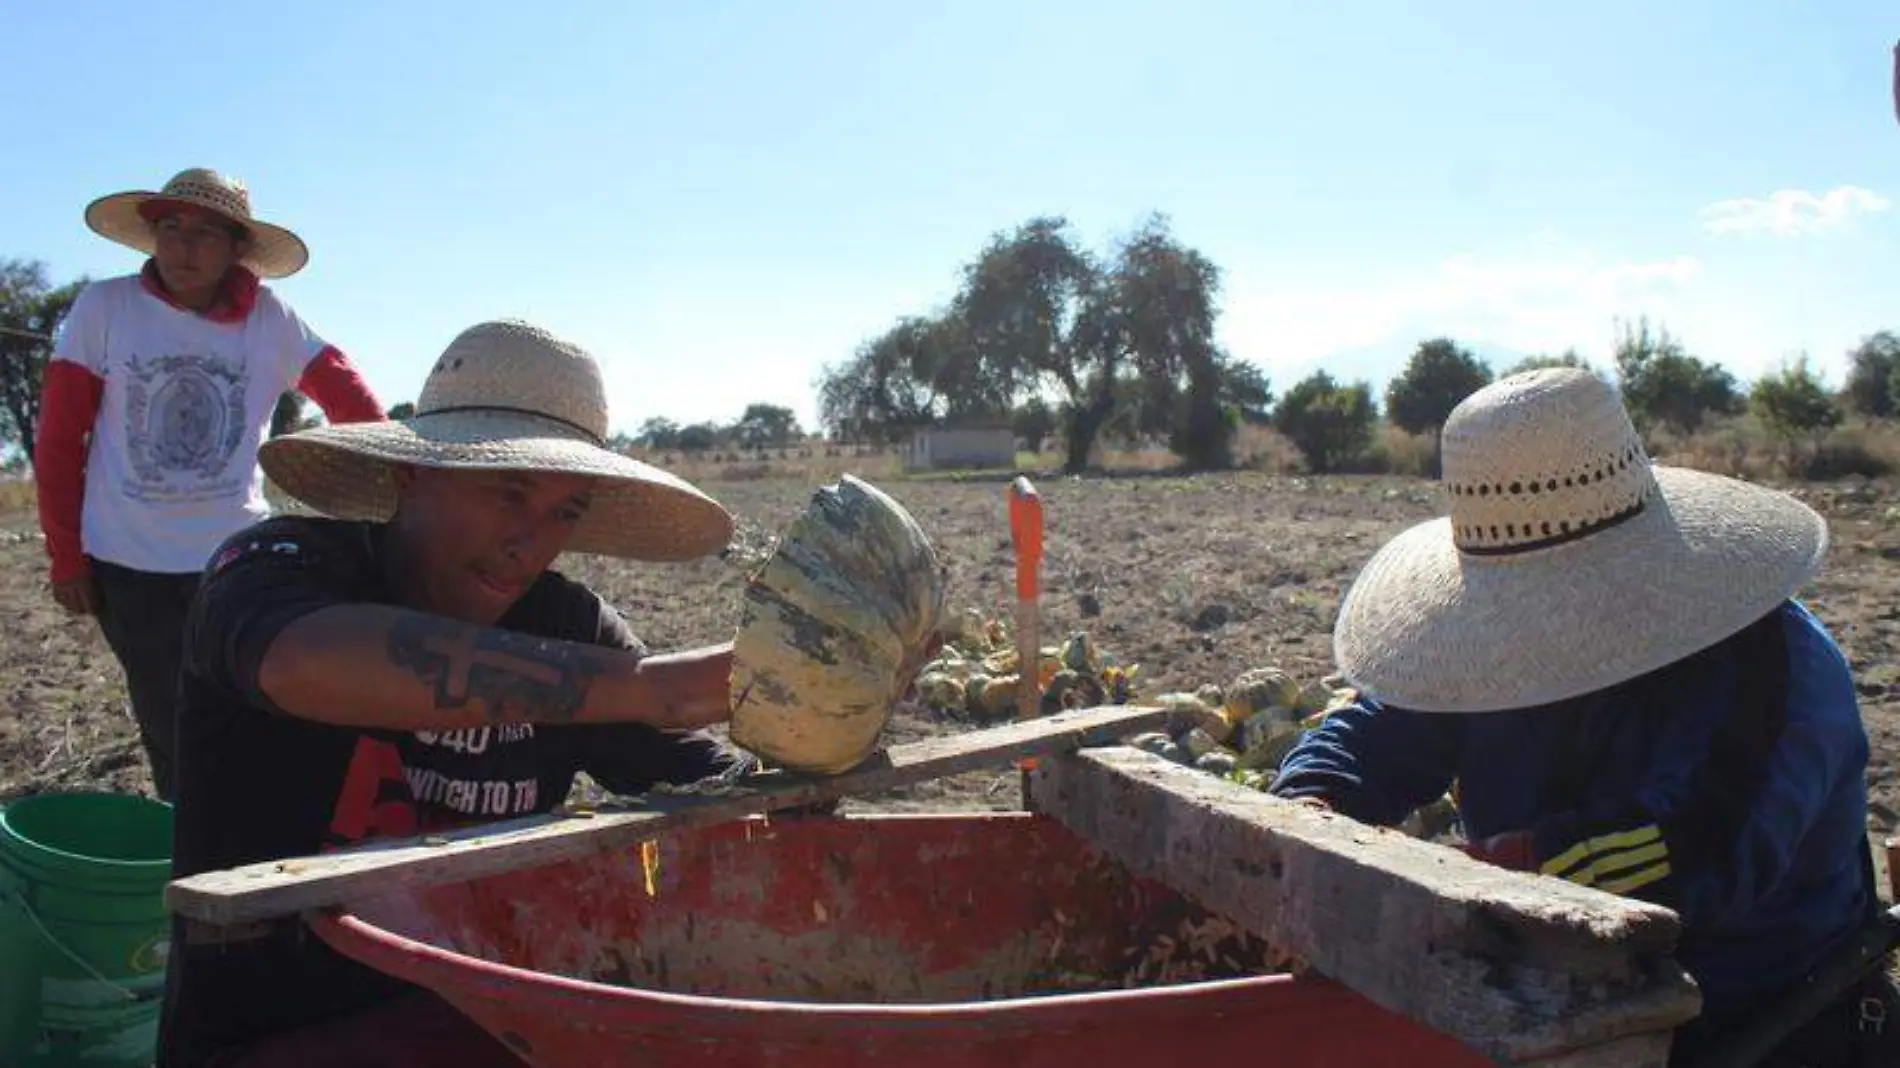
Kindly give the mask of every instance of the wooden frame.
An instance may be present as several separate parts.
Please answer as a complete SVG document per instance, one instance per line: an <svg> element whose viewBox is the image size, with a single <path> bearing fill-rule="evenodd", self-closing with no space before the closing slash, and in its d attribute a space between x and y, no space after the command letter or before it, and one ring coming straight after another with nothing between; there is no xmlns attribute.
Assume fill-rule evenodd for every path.
<svg viewBox="0 0 1900 1068"><path fill-rule="evenodd" d="M1680 928L1674 912L1555 879L1510 872L1468 858L1459 851L1262 794L1131 748L1117 746L1041 760L1027 782L1029 808L1056 819L1139 873L1160 880L1386 1008L1459 1039L1502 1064L1576 1067L1665 1065L1672 1031L1700 1010L1700 992L1672 956Z"/></svg>
<svg viewBox="0 0 1900 1068"><path fill-rule="evenodd" d="M562 811L434 835L367 844L323 855L274 860L173 880L166 888L168 909L203 924L232 927L334 905L400 888L463 880L639 844L678 829L711 824L866 793L1095 745L1166 726L1173 714L1165 709L1140 706L1101 706L891 747L840 775L808 778L779 770L751 777L724 791L650 795L644 802L616 803L593 811Z"/></svg>

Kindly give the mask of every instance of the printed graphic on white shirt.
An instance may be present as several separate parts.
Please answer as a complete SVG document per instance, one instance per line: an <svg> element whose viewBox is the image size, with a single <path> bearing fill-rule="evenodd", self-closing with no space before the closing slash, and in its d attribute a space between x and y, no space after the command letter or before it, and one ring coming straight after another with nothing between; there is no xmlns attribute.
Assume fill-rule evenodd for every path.
<svg viewBox="0 0 1900 1068"><path fill-rule="evenodd" d="M122 492L135 499L152 502L180 502L219 498L245 491L252 477L248 464L235 472L231 462L245 438L248 377L243 366L200 355L171 355L152 358L133 357L126 363L126 434L132 478L127 479Z"/></svg>
<svg viewBox="0 0 1900 1068"><path fill-rule="evenodd" d="M221 542L272 512L256 457L280 395L292 389L324 344L266 287L260 287L253 310L240 324L220 323L180 310L144 290L136 274L95 282L82 291L62 325L56 358L76 363L97 375L104 385L88 454L81 522L83 550L99 559L144 571L198 573Z"/></svg>

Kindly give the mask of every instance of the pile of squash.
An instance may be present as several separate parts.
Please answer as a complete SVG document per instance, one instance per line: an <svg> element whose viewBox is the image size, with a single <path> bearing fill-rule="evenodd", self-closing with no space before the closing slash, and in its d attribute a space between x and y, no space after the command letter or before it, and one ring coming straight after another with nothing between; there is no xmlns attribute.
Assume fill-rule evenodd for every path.
<svg viewBox="0 0 1900 1068"><path fill-rule="evenodd" d="M1301 684L1281 669L1268 666L1245 671L1225 686L1209 684L1190 692L1172 692L1141 698L1139 703L1171 709L1175 729L1142 734L1129 740L1133 746L1255 789L1264 789L1270 774L1300 735L1357 698L1356 692L1334 676ZM970 610L957 617L945 634L945 643L915 678L911 699L934 713L986 723L1011 718L1016 711L1022 669L1007 622ZM1042 647L1036 669L1041 715L1072 708L1128 704L1135 700L1139 665L1123 665L1096 645L1086 632L1074 632L1060 644Z"/></svg>

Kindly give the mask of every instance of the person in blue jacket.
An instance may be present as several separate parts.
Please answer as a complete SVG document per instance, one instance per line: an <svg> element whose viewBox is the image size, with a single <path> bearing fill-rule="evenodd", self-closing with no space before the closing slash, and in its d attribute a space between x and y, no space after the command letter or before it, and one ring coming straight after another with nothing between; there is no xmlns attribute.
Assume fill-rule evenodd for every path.
<svg viewBox="0 0 1900 1068"><path fill-rule="evenodd" d="M1350 586L1335 624L1335 659L1360 699L1330 716L1287 753L1269 790L1372 824L1391 825L1455 788L1471 856L1663 905L1683 920L1677 958L1703 992L1702 1014L1676 1032L1672 1063L1681 1064L1797 987L1816 966L1865 927L1878 905L1866 839L1866 765L1870 752L1848 663L1825 628L1794 596L1819 568L1829 540L1824 520L1793 497L1725 477L1652 464L1614 388L1595 374L1566 367L1511 375L1470 395L1446 420L1441 466L1451 514L1410 528L1379 549ZM1787 1041L1776 1065L1900 1064L1900 1017L1891 986L1873 978Z"/></svg>

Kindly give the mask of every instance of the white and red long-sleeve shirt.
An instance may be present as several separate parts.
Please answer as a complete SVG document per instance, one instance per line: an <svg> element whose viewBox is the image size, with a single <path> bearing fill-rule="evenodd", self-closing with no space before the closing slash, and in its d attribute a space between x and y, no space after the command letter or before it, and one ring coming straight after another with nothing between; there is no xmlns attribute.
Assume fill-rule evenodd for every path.
<svg viewBox="0 0 1900 1068"><path fill-rule="evenodd" d="M293 389L313 399L332 424L384 419L381 406L344 355L309 328L292 309L248 271L234 267L215 306L202 314L183 308L168 296L149 260L142 272L92 283L82 291L60 327L45 375L35 454L39 513L54 582L84 574L86 555L131 568L160 573L199 572L221 540L270 514L257 455L279 395Z"/></svg>

